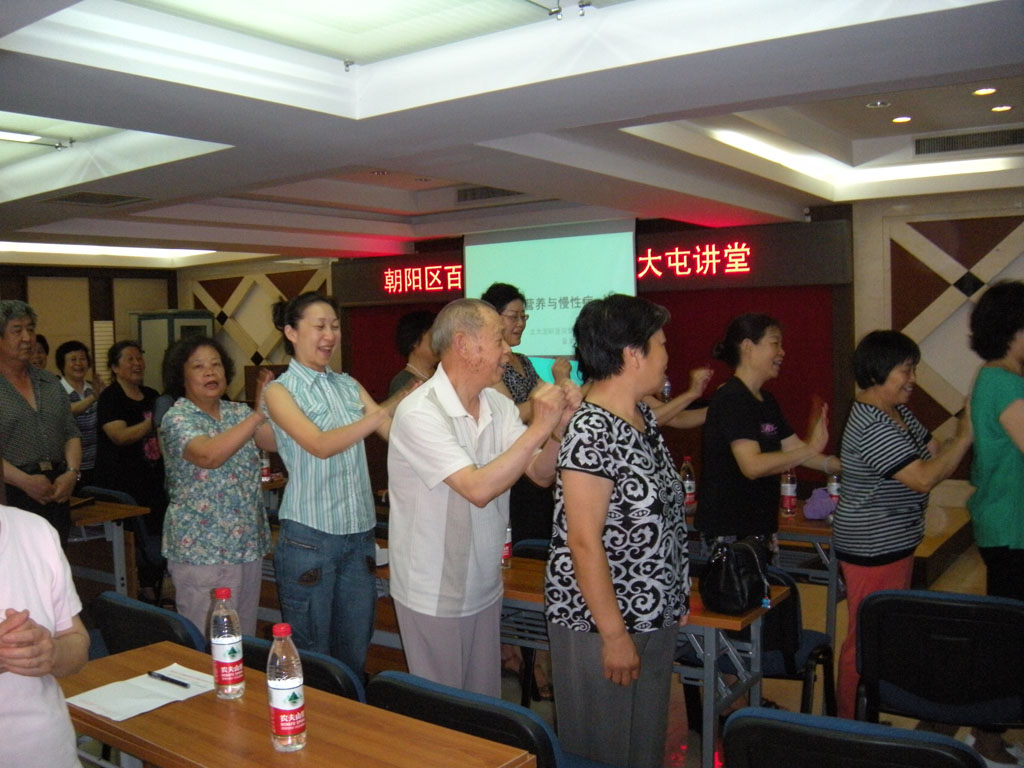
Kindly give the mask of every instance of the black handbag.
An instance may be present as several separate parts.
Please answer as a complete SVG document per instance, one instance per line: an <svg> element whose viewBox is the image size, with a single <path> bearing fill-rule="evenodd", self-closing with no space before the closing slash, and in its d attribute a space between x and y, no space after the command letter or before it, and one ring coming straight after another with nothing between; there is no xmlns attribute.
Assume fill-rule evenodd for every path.
<svg viewBox="0 0 1024 768"><path fill-rule="evenodd" d="M770 592L765 570L769 554L762 543L751 536L739 541L716 543L706 569L699 582L699 591L705 607L714 612L735 615L744 613L757 607L770 608Z"/></svg>

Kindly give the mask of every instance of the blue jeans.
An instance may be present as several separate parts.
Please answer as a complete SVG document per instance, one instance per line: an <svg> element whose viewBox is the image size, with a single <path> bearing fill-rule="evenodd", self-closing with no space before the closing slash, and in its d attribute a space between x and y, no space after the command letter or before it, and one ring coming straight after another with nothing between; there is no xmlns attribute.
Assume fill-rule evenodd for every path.
<svg viewBox="0 0 1024 768"><path fill-rule="evenodd" d="M293 638L298 648L329 654L345 663L359 676L363 676L367 651L372 636L376 598L374 529L362 533L339 535L329 534L291 520L282 520L274 556L277 586L283 620L291 625Z"/></svg>

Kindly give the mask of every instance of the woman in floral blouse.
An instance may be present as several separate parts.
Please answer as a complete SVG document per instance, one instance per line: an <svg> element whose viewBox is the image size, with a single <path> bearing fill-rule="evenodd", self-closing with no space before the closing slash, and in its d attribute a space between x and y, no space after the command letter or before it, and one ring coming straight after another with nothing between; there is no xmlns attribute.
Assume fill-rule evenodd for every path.
<svg viewBox="0 0 1024 768"><path fill-rule="evenodd" d="M546 613L559 715L559 736L566 751L606 763L633 768L662 765L677 626L686 615L689 589L681 479L644 397L662 389L668 357L663 327L670 317L664 308L634 296L614 295L586 303L575 323L574 334L581 373L591 385L584 402L569 421L559 450L553 533L545 584Z"/></svg>
<svg viewBox="0 0 1024 768"><path fill-rule="evenodd" d="M161 440L164 448L169 500L163 536L163 550L175 588L177 609L206 633L211 589L230 586L244 634L255 634L264 555L269 551L270 536L261 495L259 449L276 451L275 437L260 409L222 399L233 373L233 362L217 341L203 336L179 340L165 355L163 371L165 391L177 400L161 422ZM265 368L259 377L255 399L258 404L263 387L273 377Z"/></svg>

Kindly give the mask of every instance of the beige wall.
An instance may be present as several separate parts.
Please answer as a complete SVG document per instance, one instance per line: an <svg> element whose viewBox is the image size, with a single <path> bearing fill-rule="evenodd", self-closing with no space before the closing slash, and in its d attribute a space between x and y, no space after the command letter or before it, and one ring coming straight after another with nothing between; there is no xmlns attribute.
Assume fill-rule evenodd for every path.
<svg viewBox="0 0 1024 768"><path fill-rule="evenodd" d="M1024 190L1015 189L963 194L880 200L856 204L853 208L855 341L871 330L895 328L913 338L921 348L922 358L917 370L917 387L912 404L916 414L942 440L955 432L955 417L969 394L981 360L969 347L969 317L975 303L990 282L1002 279L1024 280ZM933 503L960 505L971 491L963 465L957 475L962 479L946 481L932 496ZM956 285L957 281L972 276L978 280L967 294Z"/></svg>
<svg viewBox="0 0 1024 768"><path fill-rule="evenodd" d="M28 277L27 282L27 300L38 316L37 332L46 336L50 347L47 370L58 374L54 354L58 345L71 340L79 340L91 347L92 339L87 278Z"/></svg>
<svg viewBox="0 0 1024 768"><path fill-rule="evenodd" d="M235 362L236 373L227 394L238 401L244 399L244 368L252 363L253 355L259 355L263 362L287 363L289 359L284 351L280 332L275 329L272 320L272 305L282 298L288 298L308 290L321 290L329 294L331 290L330 259L305 259L295 262L277 262L270 260L181 269L178 273L179 309L207 308L216 318L222 311L227 318L223 324L215 323L215 336ZM340 368L340 352L336 352L331 364L336 370Z"/></svg>
<svg viewBox="0 0 1024 768"><path fill-rule="evenodd" d="M157 311L169 309L166 282L162 280L142 279L118 279L113 282L114 321L114 341L137 338L137 325L133 321L129 313L143 311Z"/></svg>

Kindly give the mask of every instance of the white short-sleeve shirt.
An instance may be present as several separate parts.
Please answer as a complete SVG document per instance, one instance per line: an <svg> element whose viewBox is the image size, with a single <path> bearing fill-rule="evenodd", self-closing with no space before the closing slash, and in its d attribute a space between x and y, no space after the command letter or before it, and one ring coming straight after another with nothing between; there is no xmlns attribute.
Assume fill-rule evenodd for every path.
<svg viewBox="0 0 1024 768"><path fill-rule="evenodd" d="M0 506L0 617L5 609L28 610L31 618L52 633L69 629L82 606L72 581L69 565L60 547L56 531L40 516L11 507ZM61 689L54 676L32 677L5 672L0 675L0 731L6 735L0 764L14 766L45 766L49 768L78 768L75 735Z"/></svg>
<svg viewBox="0 0 1024 768"><path fill-rule="evenodd" d="M462 405L441 364L433 377L405 398L396 411L389 437L388 464L390 508L389 527L389 555L392 597L407 608L423 614L440 617L473 616L502 597L501 558L508 521L508 491L503 493L480 509L445 484L444 479L468 465L482 467L507 450L526 430L512 401L490 387L479 393L479 419L474 419Z"/></svg>

